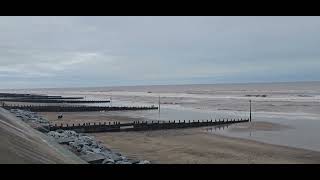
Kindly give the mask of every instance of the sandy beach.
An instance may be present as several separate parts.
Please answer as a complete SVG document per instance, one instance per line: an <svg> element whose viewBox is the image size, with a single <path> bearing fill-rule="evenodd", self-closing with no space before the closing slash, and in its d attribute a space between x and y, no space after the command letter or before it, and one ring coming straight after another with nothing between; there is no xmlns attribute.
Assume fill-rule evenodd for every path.
<svg viewBox="0 0 320 180"><path fill-rule="evenodd" d="M318 132L319 123L320 83L298 83L276 84L210 85L199 85L120 87L77 89L42 89L31 91L50 95L83 96L89 100L104 100L112 97L114 106L128 105L132 106L153 105L158 103L158 96L161 96L161 120L192 120L214 118L248 118L248 100L253 99L253 115L254 121L250 124L245 123L230 127L225 131L210 132L204 128L142 132L100 133L94 135L107 146L120 152L129 157L136 157L140 159L147 159L155 163L320 163ZM138 120L157 120L157 111L122 111L120 112L63 112L63 118L58 120L57 116L61 113L43 112L39 113L55 124L74 124L108 122L130 122ZM249 136L252 130L254 136Z"/></svg>
<svg viewBox="0 0 320 180"><path fill-rule="evenodd" d="M247 164L260 163L264 164L269 163L273 164L292 163L320 163L320 152L299 149L261 143L254 141L234 138L230 138L201 132L201 129L189 129L187 130L176 130L154 131L147 132L99 133L95 134L98 140L102 141L107 146L120 151L130 157L142 157L147 159L154 163L168 164L175 163L173 164L197 163L204 164L227 163L225 164L234 163Z"/></svg>
<svg viewBox="0 0 320 180"><path fill-rule="evenodd" d="M206 132L206 128L191 128L193 129L167 130L163 130L143 132L128 132L106 133L98 133L92 134L107 147L122 153L127 156L133 158L147 159L154 163L166 164L187 163L250 163L316 163L320 163L320 152L313 151L263 143L251 140L236 138L232 138L218 135ZM116 116L106 112L76 112L64 113L63 120L57 120L56 115L59 113L45 112L39 113L47 118L53 123L67 123L102 122L115 121L126 122L133 121L134 118L122 116ZM278 124L265 122L254 122L255 130L262 130L271 131L289 128L293 128ZM239 130L248 131L250 124L245 123L230 129L235 131Z"/></svg>

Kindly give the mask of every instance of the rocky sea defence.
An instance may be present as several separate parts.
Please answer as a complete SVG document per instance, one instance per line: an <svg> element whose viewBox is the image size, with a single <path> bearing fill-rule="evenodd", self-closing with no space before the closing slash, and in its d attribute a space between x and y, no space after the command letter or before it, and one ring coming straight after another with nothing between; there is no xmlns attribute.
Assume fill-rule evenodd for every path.
<svg viewBox="0 0 320 180"><path fill-rule="evenodd" d="M33 112L17 109L11 109L10 111L18 117L30 125L34 128L46 134L60 144L64 146L77 155L82 159L87 162L91 164L150 164L150 162L146 160L138 160L130 159L124 156L117 152L115 152L104 146L92 136L86 134L78 133L74 131L67 130L63 130L59 129L55 131L50 131L50 125L49 121L44 118Z"/></svg>

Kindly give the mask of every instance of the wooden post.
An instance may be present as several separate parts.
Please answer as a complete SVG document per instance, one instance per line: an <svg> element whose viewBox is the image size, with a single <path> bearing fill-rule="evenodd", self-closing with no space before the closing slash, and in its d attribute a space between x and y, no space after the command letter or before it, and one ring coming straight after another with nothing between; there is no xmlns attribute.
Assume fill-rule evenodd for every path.
<svg viewBox="0 0 320 180"><path fill-rule="evenodd" d="M251 114L251 100L249 100L250 106L250 117L249 121L251 122L252 119Z"/></svg>
<svg viewBox="0 0 320 180"><path fill-rule="evenodd" d="M159 111L159 115L160 113L160 95L159 97L158 103Z"/></svg>

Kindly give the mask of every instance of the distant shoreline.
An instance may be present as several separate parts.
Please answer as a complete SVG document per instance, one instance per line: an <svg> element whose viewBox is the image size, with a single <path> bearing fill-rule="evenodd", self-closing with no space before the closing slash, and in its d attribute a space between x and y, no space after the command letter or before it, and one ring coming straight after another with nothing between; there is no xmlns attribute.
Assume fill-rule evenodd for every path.
<svg viewBox="0 0 320 180"><path fill-rule="evenodd" d="M216 86L223 85L231 85L229 86L236 85L251 85L278 84L286 84L305 83L320 83L320 80L316 80L318 81L298 81L272 82L250 82L244 83L246 82L236 83L211 83L189 84L163 84L143 85L130 85L110 86L88 86L68 87L47 87L27 88L10 88L4 89L6 88L0 88L0 91L4 91L9 90L7 91L14 90L18 90L16 91L23 90L60 90L65 89L63 90L82 89L86 89L105 88L117 88L136 87L155 87L174 86L203 86L218 85Z"/></svg>

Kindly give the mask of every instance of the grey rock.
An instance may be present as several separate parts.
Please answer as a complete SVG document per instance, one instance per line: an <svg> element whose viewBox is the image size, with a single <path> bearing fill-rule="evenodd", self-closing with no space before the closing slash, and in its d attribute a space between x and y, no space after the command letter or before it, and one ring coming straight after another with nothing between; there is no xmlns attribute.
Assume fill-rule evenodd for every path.
<svg viewBox="0 0 320 180"><path fill-rule="evenodd" d="M139 160L133 160L129 159L131 160L127 160L133 164L137 164L141 161Z"/></svg>
<svg viewBox="0 0 320 180"><path fill-rule="evenodd" d="M111 159L111 155L112 157L111 153L113 152L104 151L100 151L102 152L98 153L106 157Z"/></svg>
<svg viewBox="0 0 320 180"><path fill-rule="evenodd" d="M70 137L71 136L77 137L78 135L75 131L67 130L66 129L63 133L68 136Z"/></svg>
<svg viewBox="0 0 320 180"><path fill-rule="evenodd" d="M91 146L94 148L99 148L99 144L97 142L93 141L92 142Z"/></svg>
<svg viewBox="0 0 320 180"><path fill-rule="evenodd" d="M122 160L121 156L119 156L115 154L111 154L110 158L111 158L116 161L121 161Z"/></svg>
<svg viewBox="0 0 320 180"><path fill-rule="evenodd" d="M93 138L88 136L80 136L79 139L80 140L87 143L89 146L92 145L93 141Z"/></svg>
<svg viewBox="0 0 320 180"><path fill-rule="evenodd" d="M100 153L101 151L101 149L99 148L92 148L91 150L95 153Z"/></svg>
<svg viewBox="0 0 320 180"><path fill-rule="evenodd" d="M91 164L101 164L105 159L106 158L102 155L98 154L87 154L85 155L81 155L80 158Z"/></svg>
<svg viewBox="0 0 320 180"><path fill-rule="evenodd" d="M82 155L93 154L97 154L93 152L88 150L83 150L79 153Z"/></svg>
<svg viewBox="0 0 320 180"><path fill-rule="evenodd" d="M144 161L140 161L139 163L136 164L150 164L150 162L146 160L142 160Z"/></svg>
<svg viewBox="0 0 320 180"><path fill-rule="evenodd" d="M107 158L101 163L104 164L114 164L115 162L113 159Z"/></svg>
<svg viewBox="0 0 320 180"><path fill-rule="evenodd" d="M119 156L114 153L110 151L105 151L98 153L102 155L103 155L107 158L112 159L115 161L121 161L125 160L121 157L123 156Z"/></svg>
<svg viewBox="0 0 320 180"><path fill-rule="evenodd" d="M84 154L88 153L88 152L102 155L106 157L108 157L102 154L96 150L94 152L94 149L89 146L85 145L81 148L80 146L81 150L81 153Z"/></svg>
<svg viewBox="0 0 320 180"><path fill-rule="evenodd" d="M49 127L45 126L40 126L36 128L37 130L43 133L48 133L49 131Z"/></svg>
<svg viewBox="0 0 320 180"><path fill-rule="evenodd" d="M56 131L56 132L61 133L65 132L63 131L65 130L59 129L57 130Z"/></svg>
<svg viewBox="0 0 320 180"><path fill-rule="evenodd" d="M54 138L58 138L62 137L62 134L59 133L54 131L51 131L47 133L48 135L54 137Z"/></svg>
<svg viewBox="0 0 320 180"><path fill-rule="evenodd" d="M114 164L133 164L131 162L125 161L118 161Z"/></svg>
<svg viewBox="0 0 320 180"><path fill-rule="evenodd" d="M58 141L59 144L69 144L70 142L74 142L75 139L73 138L68 137L66 138L59 138Z"/></svg>

